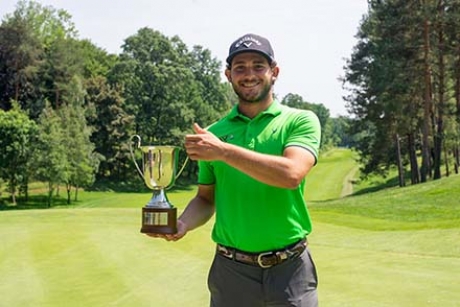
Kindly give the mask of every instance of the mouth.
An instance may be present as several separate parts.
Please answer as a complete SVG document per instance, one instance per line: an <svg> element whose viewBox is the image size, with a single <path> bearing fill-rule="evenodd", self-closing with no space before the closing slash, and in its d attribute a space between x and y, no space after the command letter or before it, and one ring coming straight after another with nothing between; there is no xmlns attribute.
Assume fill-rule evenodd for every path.
<svg viewBox="0 0 460 307"><path fill-rule="evenodd" d="M248 89L252 89L256 88L259 84L259 82L245 82L240 84L242 88Z"/></svg>

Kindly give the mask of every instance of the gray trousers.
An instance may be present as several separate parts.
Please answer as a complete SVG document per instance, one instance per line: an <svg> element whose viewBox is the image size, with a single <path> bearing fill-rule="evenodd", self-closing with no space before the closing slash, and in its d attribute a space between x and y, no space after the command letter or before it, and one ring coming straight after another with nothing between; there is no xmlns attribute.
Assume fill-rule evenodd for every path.
<svg viewBox="0 0 460 307"><path fill-rule="evenodd" d="M288 260L278 265L266 269L237 262L216 253L209 272L208 281L208 286L211 298L210 307L285 307L289 306L304 307L318 307L317 286L318 281L316 269L308 248L299 257Z"/></svg>

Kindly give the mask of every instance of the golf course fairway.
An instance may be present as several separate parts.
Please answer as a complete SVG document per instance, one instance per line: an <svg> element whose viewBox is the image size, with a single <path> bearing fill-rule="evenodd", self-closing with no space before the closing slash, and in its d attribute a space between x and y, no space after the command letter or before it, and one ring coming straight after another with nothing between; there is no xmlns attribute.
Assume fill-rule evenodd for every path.
<svg viewBox="0 0 460 307"><path fill-rule="evenodd" d="M194 231L178 242L168 242L143 235L139 233L141 208L151 195L147 193L82 192L75 204L48 209L0 210L0 307L35 306L101 306L202 307L208 306L207 275L215 247L210 237L213 221ZM337 149L324 157L307 179L306 196L312 216L314 229L309 238L309 245L318 269L320 307L434 306L439 307L460 306L460 187L460 176L456 175L443 179L405 188L394 188L348 196L352 191L344 186L357 168L349 150ZM170 191L169 200L181 210L196 190Z"/></svg>

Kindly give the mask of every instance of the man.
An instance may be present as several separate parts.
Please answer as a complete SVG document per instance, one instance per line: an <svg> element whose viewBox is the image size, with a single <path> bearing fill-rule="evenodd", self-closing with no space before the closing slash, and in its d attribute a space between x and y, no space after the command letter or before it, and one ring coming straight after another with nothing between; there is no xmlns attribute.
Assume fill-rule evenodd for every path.
<svg viewBox="0 0 460 307"><path fill-rule="evenodd" d="M216 213L212 237L216 244L216 253L209 273L208 284L211 296L211 307L306 306L317 306L317 273L307 246L306 236L311 232L311 221L304 199L305 177L317 161L320 138L320 126L317 116L311 111L292 109L282 105L273 98L273 86L279 74L279 68L274 58L274 53L268 40L255 34L247 34L238 39L230 46L225 73L239 99L239 103L223 118L206 129L194 124L195 134L186 136L185 145L187 153L191 159L199 161L198 191L178 220L178 232L174 235L154 235L177 241L188 232L204 224Z"/></svg>

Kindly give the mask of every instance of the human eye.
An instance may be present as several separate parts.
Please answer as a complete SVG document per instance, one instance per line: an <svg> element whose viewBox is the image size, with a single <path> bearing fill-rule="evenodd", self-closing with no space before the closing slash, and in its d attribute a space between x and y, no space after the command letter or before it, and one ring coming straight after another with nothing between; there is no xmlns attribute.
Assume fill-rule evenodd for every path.
<svg viewBox="0 0 460 307"><path fill-rule="evenodd" d="M262 72L266 70L266 66L262 64L255 64L254 66L254 70L258 72Z"/></svg>
<svg viewBox="0 0 460 307"><path fill-rule="evenodd" d="M241 65L234 65L233 70L236 72L240 73L245 71L245 66Z"/></svg>

